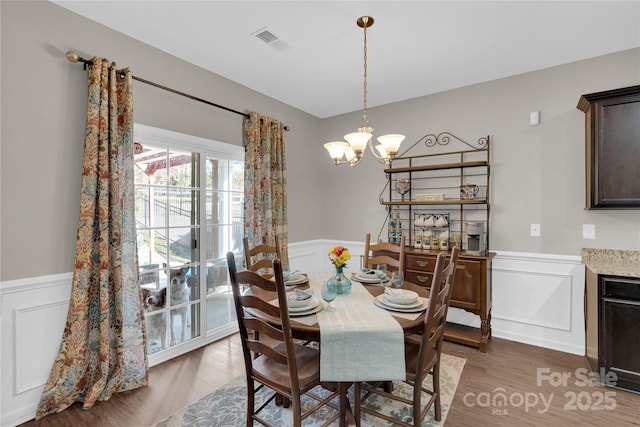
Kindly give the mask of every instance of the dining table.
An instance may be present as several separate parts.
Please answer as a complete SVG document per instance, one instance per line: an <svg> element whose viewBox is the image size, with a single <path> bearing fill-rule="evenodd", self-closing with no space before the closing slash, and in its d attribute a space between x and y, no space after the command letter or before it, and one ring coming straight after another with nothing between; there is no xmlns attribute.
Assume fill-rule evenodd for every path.
<svg viewBox="0 0 640 427"><path fill-rule="evenodd" d="M366 283L358 280L354 272L351 276L352 287L348 294L339 295L328 305L322 298L321 291L324 283L333 274L329 272L311 272L303 274L307 280L299 280L294 286L287 286L288 292L294 293L297 288L311 293L318 302L316 309L305 311L289 309L292 334L294 338L318 343L320 351L320 381L336 383L346 390L350 384L356 381L376 382L381 381L404 380L406 376L404 349L404 337L410 334L421 333L426 310L396 310L380 303L380 295L384 294L388 283ZM426 287L405 281L402 288L416 292L425 306L429 291ZM244 293L255 294L272 303L277 304L276 293L257 288L247 288ZM344 425L345 414L350 408L348 404L343 410L341 425Z"/></svg>
<svg viewBox="0 0 640 427"><path fill-rule="evenodd" d="M315 315L301 316L295 316L290 318L291 321L292 333L295 338L311 341L320 341L320 327L317 321L317 312ZM390 311L389 313L397 322L403 330L405 335L421 332L424 320L425 310L418 313L406 313ZM322 284L333 274L329 272L321 272L315 273L303 273L310 279L301 285L291 286L287 286L287 290L291 292L295 289L313 289L315 298L322 299L320 292ZM417 293L420 297L428 298L429 294L429 289L424 286L405 281L402 289L412 290ZM371 284L361 283L370 295L374 298L384 293L385 286L381 286L377 284ZM255 294L266 300L276 300L276 293L263 290L250 288L245 291L246 293ZM335 301L340 301L340 299L348 299L351 294L339 295L332 305L336 306ZM352 280L352 286L355 286L356 281Z"/></svg>

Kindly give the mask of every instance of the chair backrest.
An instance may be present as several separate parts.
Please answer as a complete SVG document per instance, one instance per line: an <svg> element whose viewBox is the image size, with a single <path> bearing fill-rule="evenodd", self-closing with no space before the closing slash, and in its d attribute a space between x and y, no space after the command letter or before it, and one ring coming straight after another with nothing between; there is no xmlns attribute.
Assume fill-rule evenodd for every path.
<svg viewBox="0 0 640 427"><path fill-rule="evenodd" d="M399 245L392 243L385 242L379 243L371 243L371 238L370 233L366 233L363 267L366 268L376 268L376 265L381 264L386 264L392 268L390 270L404 271L405 245L405 236L401 236L401 241Z"/></svg>
<svg viewBox="0 0 640 427"><path fill-rule="evenodd" d="M273 262L276 258L282 260L278 236L275 239L275 245L259 244L250 249L248 238L244 236L243 240L245 265L247 270L257 272L267 278L273 277Z"/></svg>
<svg viewBox="0 0 640 427"><path fill-rule="evenodd" d="M446 295L446 311L448 311L449 305L450 300L455 280L460 250L459 246L454 246L452 249L448 265L443 272L443 277L441 281L441 290L444 285L449 285L450 288L448 293ZM446 312L445 314L445 322L446 320Z"/></svg>
<svg viewBox="0 0 640 427"><path fill-rule="evenodd" d="M255 352L280 364L287 365L291 381L290 385L292 396L300 396L300 390L297 367L287 305L287 298L285 284L283 279L281 263L279 259L273 260L274 276L275 280L269 280L255 272L247 270L238 272L236 268L234 254L230 251L227 255L227 261L244 357L247 378L254 377L253 365L255 361L250 352ZM242 288L257 287L267 291L276 292L278 302L277 306L251 293L243 293ZM247 331L258 331L261 336L267 336L270 340L259 340ZM255 317L251 312L260 312L268 318L269 322Z"/></svg>
<svg viewBox="0 0 640 427"><path fill-rule="evenodd" d="M452 250L449 263L446 265L446 257L444 253L440 253L437 257L432 280L429 299L429 304L424 322L424 328L422 334L422 344L420 348L419 361L417 365L416 378L424 378L428 372L429 368L435 359L440 357L452 287L453 287L460 248L456 245Z"/></svg>

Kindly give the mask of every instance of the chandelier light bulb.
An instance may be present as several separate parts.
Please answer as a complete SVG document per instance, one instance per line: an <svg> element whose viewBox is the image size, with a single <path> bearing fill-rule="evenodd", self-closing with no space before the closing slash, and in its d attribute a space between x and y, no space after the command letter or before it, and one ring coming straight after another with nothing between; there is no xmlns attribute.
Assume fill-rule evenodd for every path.
<svg viewBox="0 0 640 427"><path fill-rule="evenodd" d="M372 133L362 132L355 132L347 134L343 137L349 144L353 150L356 154L364 152L365 149L368 142L372 137Z"/></svg>
<svg viewBox="0 0 640 427"><path fill-rule="evenodd" d="M377 138L378 142L380 142L386 153L387 153L391 156L395 156L399 150L401 144L405 138L405 136L400 134L390 134L386 135L383 135Z"/></svg>
<svg viewBox="0 0 640 427"><path fill-rule="evenodd" d="M349 143L342 141L336 141L334 142L329 142L324 144L325 149L329 152L330 157L333 159L336 164L341 160L346 151L349 147Z"/></svg>

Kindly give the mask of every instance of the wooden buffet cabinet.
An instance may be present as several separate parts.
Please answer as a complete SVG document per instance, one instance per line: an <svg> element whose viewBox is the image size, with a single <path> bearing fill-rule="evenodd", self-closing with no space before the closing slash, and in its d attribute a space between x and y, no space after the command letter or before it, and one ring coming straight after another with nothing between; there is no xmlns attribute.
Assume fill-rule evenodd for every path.
<svg viewBox="0 0 640 427"><path fill-rule="evenodd" d="M460 253L450 305L470 312L480 317L480 329L448 322L445 332L445 339L455 342L476 347L483 352L487 352L488 343L491 337L491 309L492 305L491 268L493 253L488 253L484 255L472 255ZM430 251L406 247L405 252L405 280L430 288L431 281L438 251Z"/></svg>
<svg viewBox="0 0 640 427"><path fill-rule="evenodd" d="M432 237L438 237L438 249L444 249L447 254L456 243L461 249L451 300L451 307L459 308L479 316L480 327L476 328L449 322L445 330L445 339L459 343L476 347L485 353L491 336L491 320L492 294L491 277L493 253L489 252L490 176L490 136L483 136L474 143L465 141L449 132L442 132L438 134L426 134L393 160L385 171L388 181L380 197L380 203L386 206L389 212L389 241L397 244L398 232L406 237L404 280L430 288L436 257L441 252L429 244L429 249L423 248L418 235L428 230ZM445 219L444 224L426 225L418 223L416 219L437 216ZM471 186L477 190L469 197L464 189Z"/></svg>

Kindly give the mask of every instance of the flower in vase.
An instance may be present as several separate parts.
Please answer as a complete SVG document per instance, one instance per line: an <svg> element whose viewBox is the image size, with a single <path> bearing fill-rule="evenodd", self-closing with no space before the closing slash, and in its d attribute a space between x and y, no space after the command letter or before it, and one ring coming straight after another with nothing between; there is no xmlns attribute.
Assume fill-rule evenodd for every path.
<svg viewBox="0 0 640 427"><path fill-rule="evenodd" d="M329 260L333 263L336 268L341 268L346 266L346 262L351 258L350 251L342 246L337 246L331 248L328 253Z"/></svg>

